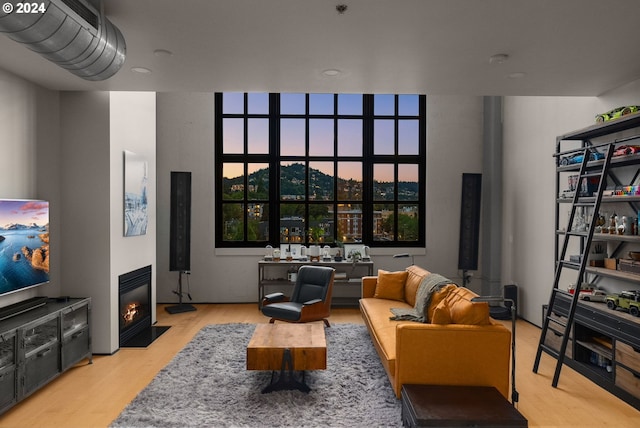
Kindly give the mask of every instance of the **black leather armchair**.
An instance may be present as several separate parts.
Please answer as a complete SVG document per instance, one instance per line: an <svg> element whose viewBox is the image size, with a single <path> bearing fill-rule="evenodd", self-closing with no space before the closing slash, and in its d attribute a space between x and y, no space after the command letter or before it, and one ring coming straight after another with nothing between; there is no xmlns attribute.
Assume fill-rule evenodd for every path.
<svg viewBox="0 0 640 428"><path fill-rule="evenodd" d="M329 321L332 293L335 271L332 267L304 265L299 269L297 278L291 298L287 297L282 293L273 293L265 296L262 303L262 311L265 316L271 317L270 323L279 320L288 322L301 323L322 320L326 326L330 327Z"/></svg>

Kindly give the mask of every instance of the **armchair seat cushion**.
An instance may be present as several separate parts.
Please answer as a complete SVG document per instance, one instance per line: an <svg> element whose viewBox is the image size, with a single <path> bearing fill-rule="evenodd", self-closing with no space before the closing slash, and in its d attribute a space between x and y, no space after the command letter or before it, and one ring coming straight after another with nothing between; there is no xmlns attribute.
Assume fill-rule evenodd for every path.
<svg viewBox="0 0 640 428"><path fill-rule="evenodd" d="M262 309L263 314L266 316L278 319L293 321L298 321L301 316L303 304L295 302L279 302L264 306Z"/></svg>

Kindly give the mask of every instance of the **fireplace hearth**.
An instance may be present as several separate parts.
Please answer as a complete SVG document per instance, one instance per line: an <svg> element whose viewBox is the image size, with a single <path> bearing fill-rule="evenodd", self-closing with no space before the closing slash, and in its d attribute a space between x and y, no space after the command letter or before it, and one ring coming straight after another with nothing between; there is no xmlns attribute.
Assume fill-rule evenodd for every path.
<svg viewBox="0 0 640 428"><path fill-rule="evenodd" d="M119 330L119 341L120 347L147 347L170 327L152 326L152 312L151 288L152 270L150 265L119 276L119 304L118 308Z"/></svg>

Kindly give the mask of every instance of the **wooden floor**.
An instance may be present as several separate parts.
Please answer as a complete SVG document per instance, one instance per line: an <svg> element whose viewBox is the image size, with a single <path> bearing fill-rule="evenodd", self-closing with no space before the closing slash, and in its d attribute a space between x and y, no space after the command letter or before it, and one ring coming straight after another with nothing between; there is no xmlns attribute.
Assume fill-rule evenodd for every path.
<svg viewBox="0 0 640 428"><path fill-rule="evenodd" d="M0 417L0 427L107 427L123 409L204 325L219 323L259 323L268 321L257 309L256 304L221 304L217 305L196 305L197 312L168 315L161 304L158 308L158 325L172 325L168 331L146 349L122 349L111 356L96 356L92 365L81 363L16 406ZM538 375L531 372L540 329L524 321L519 321L517 327L517 389L520 394L519 410L529 421L529 427L636 427L640 425L640 412L631 407L567 367L563 368L558 388L550 387L555 360L543 355ZM332 309L331 323L363 323L357 309ZM510 322L504 324L510 328Z"/></svg>

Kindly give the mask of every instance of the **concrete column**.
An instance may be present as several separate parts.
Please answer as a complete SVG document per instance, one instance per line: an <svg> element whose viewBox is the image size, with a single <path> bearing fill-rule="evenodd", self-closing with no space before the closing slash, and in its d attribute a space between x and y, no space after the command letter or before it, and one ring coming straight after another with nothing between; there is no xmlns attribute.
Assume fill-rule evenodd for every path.
<svg viewBox="0 0 640 428"><path fill-rule="evenodd" d="M481 245L481 270L482 274L481 283L481 295L502 295L501 273L502 211L502 156L503 152L502 113L502 97L492 96L486 96L483 101L484 107L483 132L483 159L482 200Z"/></svg>

